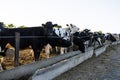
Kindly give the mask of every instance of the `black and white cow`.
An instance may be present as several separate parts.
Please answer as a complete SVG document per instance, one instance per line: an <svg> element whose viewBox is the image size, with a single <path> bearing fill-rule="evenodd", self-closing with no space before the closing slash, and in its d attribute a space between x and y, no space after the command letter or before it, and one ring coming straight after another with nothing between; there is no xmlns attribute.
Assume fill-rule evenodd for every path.
<svg viewBox="0 0 120 80"><path fill-rule="evenodd" d="M73 43L77 45L78 45L79 50L83 53L84 53L86 48L90 46L92 46L93 43L98 42L99 45L102 46L103 46L104 38L104 34L99 33L97 32L92 33L94 32L92 32L88 29L84 29L83 31L77 32L73 34Z"/></svg>
<svg viewBox="0 0 120 80"><path fill-rule="evenodd" d="M98 45L99 46L103 46L103 44L105 41L105 35L102 33L98 32L94 32L93 34L92 43L94 43L94 45L97 41Z"/></svg>
<svg viewBox="0 0 120 80"><path fill-rule="evenodd" d="M66 24L66 28L54 28L55 33L60 37L66 40L71 41L72 44L72 42L71 37L73 33L77 32L79 29L79 28L72 24L68 25L69 24ZM60 54L63 54L67 52L68 51L68 47L60 47Z"/></svg>
<svg viewBox="0 0 120 80"><path fill-rule="evenodd" d="M73 34L73 43L78 46L79 50L84 53L85 51L84 41L81 37L79 33L80 32L77 32Z"/></svg>
<svg viewBox="0 0 120 80"><path fill-rule="evenodd" d="M108 33L105 35L106 39L107 40L113 42L117 41L115 37L110 33Z"/></svg>
<svg viewBox="0 0 120 80"><path fill-rule="evenodd" d="M14 29L5 28L1 27L3 25L0 25L1 31L0 30L0 35L1 37L4 36L8 36L8 38L4 38L0 38L0 45L2 50L4 50L5 47L7 43L10 43L14 48L15 46L15 39L13 38L9 38L9 36L15 36L15 32L19 32L20 34L20 36L36 36L36 38L20 38L20 49L24 49L30 46L32 46L33 52L34 50L34 55L35 61L39 60L40 51L41 51L45 44L46 46L49 42L50 45L59 46L67 47L71 45L71 42L68 41L63 39L56 35L56 34L53 30L53 26L52 22L48 22L43 26L45 27L39 27L41 26L37 27L21 28L12 28Z"/></svg>
<svg viewBox="0 0 120 80"><path fill-rule="evenodd" d="M80 35L82 39L84 39L85 48L88 48L89 47L91 42L92 42L93 34L90 29L84 29L84 30L80 32Z"/></svg>
<svg viewBox="0 0 120 80"><path fill-rule="evenodd" d="M93 34L91 33L89 29L84 29L83 31L77 32L73 34L73 43L78 46L78 49L83 53L84 53L86 48L88 47L92 39Z"/></svg>

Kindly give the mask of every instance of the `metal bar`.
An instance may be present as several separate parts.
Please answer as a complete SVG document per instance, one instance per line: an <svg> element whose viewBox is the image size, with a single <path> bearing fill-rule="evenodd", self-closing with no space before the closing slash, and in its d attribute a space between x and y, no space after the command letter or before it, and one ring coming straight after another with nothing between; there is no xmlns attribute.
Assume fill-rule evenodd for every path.
<svg viewBox="0 0 120 80"><path fill-rule="evenodd" d="M15 35L15 53L14 64L15 68L17 66L19 66L19 50L20 38L20 33L16 32Z"/></svg>
<svg viewBox="0 0 120 80"><path fill-rule="evenodd" d="M47 38L45 37L50 38L59 38L61 37L51 36L20 36L20 38ZM15 36L0 36L0 38L15 38ZM75 37L82 38L80 39L85 38L90 36L78 37L80 36L78 36L73 36ZM95 35L94 37L96 37ZM97 35L97 37L98 37L98 36Z"/></svg>
<svg viewBox="0 0 120 80"><path fill-rule="evenodd" d="M51 36L20 36L20 38L59 38L61 37ZM0 36L0 38L15 38L15 36Z"/></svg>

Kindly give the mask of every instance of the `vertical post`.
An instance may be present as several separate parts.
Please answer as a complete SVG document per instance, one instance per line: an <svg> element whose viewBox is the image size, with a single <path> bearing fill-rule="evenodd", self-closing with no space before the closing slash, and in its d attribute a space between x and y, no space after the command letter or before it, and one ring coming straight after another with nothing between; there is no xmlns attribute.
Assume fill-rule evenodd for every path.
<svg viewBox="0 0 120 80"><path fill-rule="evenodd" d="M19 50L20 38L20 33L16 32L15 33L15 55L14 62L14 66L19 66Z"/></svg>
<svg viewBox="0 0 120 80"><path fill-rule="evenodd" d="M94 40L93 47L93 57L95 57L96 56L95 51L95 42L96 42L94 38L93 42Z"/></svg>

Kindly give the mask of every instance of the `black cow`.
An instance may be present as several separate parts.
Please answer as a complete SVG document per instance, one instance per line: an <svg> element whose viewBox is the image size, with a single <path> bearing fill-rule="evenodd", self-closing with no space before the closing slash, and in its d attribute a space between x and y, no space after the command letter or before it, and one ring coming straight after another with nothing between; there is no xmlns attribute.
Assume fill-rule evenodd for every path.
<svg viewBox="0 0 120 80"><path fill-rule="evenodd" d="M52 22L48 22L43 26L45 27L37 27L21 28L12 28L14 29L2 28L0 27L1 29L0 36L15 36L15 32L19 32L20 34L20 36L36 36L36 38L20 38L20 49L24 49L30 46L31 45L34 52L35 61L39 60L40 51L41 51L44 46L45 45L49 43L52 45L67 47L71 45L71 43L70 42L63 39L59 37L54 33L56 32L53 32L53 26ZM14 48L15 46L15 39L13 38L1 38L0 41L0 45L2 50L4 50L5 47L7 43L10 43Z"/></svg>

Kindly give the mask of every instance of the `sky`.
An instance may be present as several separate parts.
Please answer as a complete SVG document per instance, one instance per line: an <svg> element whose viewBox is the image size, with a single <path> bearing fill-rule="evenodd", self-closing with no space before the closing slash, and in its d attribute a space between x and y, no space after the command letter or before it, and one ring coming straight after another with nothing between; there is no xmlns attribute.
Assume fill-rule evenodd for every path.
<svg viewBox="0 0 120 80"><path fill-rule="evenodd" d="M73 24L80 28L80 30L86 29L91 29L91 31L101 31L105 33L107 32L114 33L120 33L120 30L118 29L120 26L120 0L0 0L0 22L4 22L6 24L13 24L17 26L25 25L26 26L31 27L35 26L39 26L43 23L45 23L48 21L52 21L54 25L55 24L57 23L63 27L65 27L66 24Z"/></svg>

